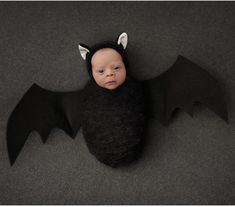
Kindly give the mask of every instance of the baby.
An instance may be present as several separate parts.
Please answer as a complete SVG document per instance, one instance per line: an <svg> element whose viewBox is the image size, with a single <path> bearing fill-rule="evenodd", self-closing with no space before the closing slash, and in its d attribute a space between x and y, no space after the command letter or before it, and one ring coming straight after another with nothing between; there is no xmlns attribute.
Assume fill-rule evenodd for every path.
<svg viewBox="0 0 235 207"><path fill-rule="evenodd" d="M118 52L111 48L105 48L97 51L93 56L91 60L92 70L92 74L95 81L99 86L108 89L113 90L123 84L126 79L126 69L121 56Z"/></svg>
<svg viewBox="0 0 235 207"><path fill-rule="evenodd" d="M127 45L128 38L126 33L122 33L118 38L117 42L105 42L96 45L91 48L83 44L79 44L79 50L81 55L84 60L86 60L88 72L91 78L96 84L102 88L112 90L116 89L120 86L126 81L127 73L126 66L127 68L127 60L125 52Z"/></svg>
<svg viewBox="0 0 235 207"><path fill-rule="evenodd" d="M144 101L142 85L128 74L128 65L125 50L127 43L127 33L122 33L119 37L117 42L106 42L96 45L91 48L84 45L79 44L79 50L83 59L86 60L87 65L87 69L91 79L84 88L84 99L82 109L83 109L81 117L85 117L82 121L82 127L84 136L89 150L98 160L107 165L114 167L126 164L134 160L139 153L139 150L142 145L142 139L144 136Z"/></svg>

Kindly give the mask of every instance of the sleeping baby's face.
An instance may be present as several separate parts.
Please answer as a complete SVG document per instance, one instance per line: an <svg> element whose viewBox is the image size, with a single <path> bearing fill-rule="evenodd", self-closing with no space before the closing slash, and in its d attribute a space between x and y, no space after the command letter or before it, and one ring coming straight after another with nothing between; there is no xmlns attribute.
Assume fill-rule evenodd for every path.
<svg viewBox="0 0 235 207"><path fill-rule="evenodd" d="M109 48L105 48L98 50L92 57L91 61L92 69L92 74L97 84L101 87L112 90L116 89L118 87L123 84L126 78L126 69L121 56L116 50Z"/></svg>

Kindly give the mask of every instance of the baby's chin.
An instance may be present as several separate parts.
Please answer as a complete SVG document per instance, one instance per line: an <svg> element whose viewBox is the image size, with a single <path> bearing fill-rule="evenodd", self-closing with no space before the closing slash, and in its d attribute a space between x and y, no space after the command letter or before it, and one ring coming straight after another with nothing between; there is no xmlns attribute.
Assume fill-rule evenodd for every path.
<svg viewBox="0 0 235 207"><path fill-rule="evenodd" d="M111 81L106 83L102 86L102 87L109 90L114 90L116 89L121 85L123 84L116 81Z"/></svg>

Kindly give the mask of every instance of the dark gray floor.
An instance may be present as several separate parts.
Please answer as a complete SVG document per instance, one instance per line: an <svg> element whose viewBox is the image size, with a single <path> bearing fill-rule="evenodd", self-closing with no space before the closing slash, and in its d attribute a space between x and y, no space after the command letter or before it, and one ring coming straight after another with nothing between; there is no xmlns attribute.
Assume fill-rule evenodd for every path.
<svg viewBox="0 0 235 207"><path fill-rule="evenodd" d="M235 204L235 138L234 134L235 118L235 71L235 2L84 2L0 2L0 140L0 204L7 204ZM31 134L14 166L10 167L6 147L6 123L11 112L26 90L35 82L47 89L61 91L67 91L82 88L88 79L84 63L80 57L76 45L81 42L90 45L102 40L112 39L125 30L129 36L128 53L130 57L131 68L138 78L149 78L159 74L174 62L178 54L182 54L205 68L219 80L224 90L228 104L230 124L226 124L211 111L202 106L195 108L194 118L183 112L177 113L169 127L163 127L157 120L149 123L146 146L141 159L129 166L116 169L112 169L100 163L89 153L81 132L77 136L73 142L62 130L54 130L44 146L41 141L39 135L35 132Z"/></svg>

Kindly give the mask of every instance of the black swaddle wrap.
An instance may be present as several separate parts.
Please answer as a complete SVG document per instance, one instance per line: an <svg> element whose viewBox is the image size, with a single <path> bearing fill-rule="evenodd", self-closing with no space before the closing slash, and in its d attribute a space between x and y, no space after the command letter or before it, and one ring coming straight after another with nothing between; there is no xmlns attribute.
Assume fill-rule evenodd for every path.
<svg viewBox="0 0 235 207"><path fill-rule="evenodd" d="M123 85L122 85L115 90L110 90L99 87L92 80L87 84L83 110L83 117L87 117L83 121L82 127L84 136L90 151L100 161L110 166L114 167L125 164L135 159L140 149L141 143L144 136L144 114L143 91L141 83L136 81L133 79L128 77Z"/></svg>

